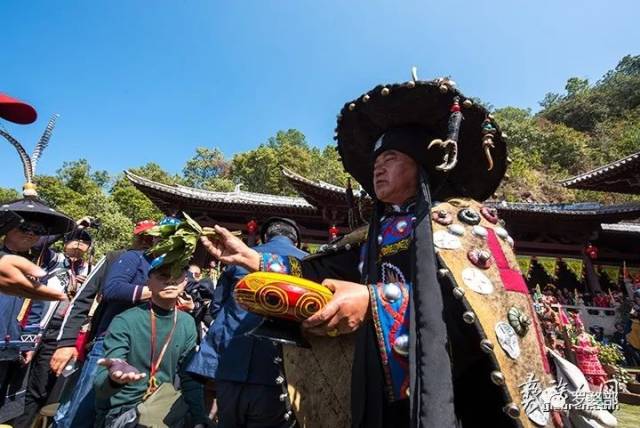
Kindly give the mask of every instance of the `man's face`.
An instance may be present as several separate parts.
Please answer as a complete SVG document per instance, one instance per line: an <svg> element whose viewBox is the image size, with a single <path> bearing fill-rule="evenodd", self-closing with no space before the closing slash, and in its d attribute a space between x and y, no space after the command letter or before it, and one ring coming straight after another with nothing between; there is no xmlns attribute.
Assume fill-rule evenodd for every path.
<svg viewBox="0 0 640 428"><path fill-rule="evenodd" d="M417 166L414 160L405 154L395 150L387 150L379 155L375 160L373 176L375 195L381 202L392 204L399 205L414 197L417 192Z"/></svg>
<svg viewBox="0 0 640 428"><path fill-rule="evenodd" d="M183 292L187 283L187 279L184 273L178 278L171 278L169 274L164 271L152 271L149 277L148 286L153 296L159 297L164 300L170 300L177 299L179 295Z"/></svg>
<svg viewBox="0 0 640 428"><path fill-rule="evenodd" d="M30 250L38 241L40 237L46 233L46 229L41 224L32 222L26 222L7 232L4 242L5 246L9 249L16 252L25 252Z"/></svg>
<svg viewBox="0 0 640 428"><path fill-rule="evenodd" d="M200 280L201 278L201 270L199 266L194 265L190 265L188 270L192 273L194 279L196 280Z"/></svg>
<svg viewBox="0 0 640 428"><path fill-rule="evenodd" d="M72 240L65 243L64 248L64 252L65 256L72 260L83 260L91 245L88 242L79 240Z"/></svg>

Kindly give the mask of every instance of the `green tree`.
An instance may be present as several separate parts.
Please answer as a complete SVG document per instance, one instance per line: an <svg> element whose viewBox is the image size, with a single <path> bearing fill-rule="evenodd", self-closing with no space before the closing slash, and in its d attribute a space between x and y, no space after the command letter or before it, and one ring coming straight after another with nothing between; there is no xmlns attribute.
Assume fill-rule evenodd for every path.
<svg viewBox="0 0 640 428"><path fill-rule="evenodd" d="M0 204L3 204L20 198L20 195L15 189L9 188L0 187Z"/></svg>
<svg viewBox="0 0 640 428"><path fill-rule="evenodd" d="M310 179L325 181L332 184L345 185L348 176L343 169L337 153L333 147L327 147L322 150L309 146L304 135L299 130L291 129L286 131L279 131L264 144L260 145L257 149L235 155L231 164L231 173L233 180L244 185L246 190L264 193L291 195L297 194L288 182L281 172L284 166Z"/></svg>
<svg viewBox="0 0 640 428"><path fill-rule="evenodd" d="M314 179L345 187L348 181L349 175L344 169L338 153L335 146L326 146L322 151L312 158L311 173L311 177Z"/></svg>
<svg viewBox="0 0 640 428"><path fill-rule="evenodd" d="M96 255L100 256L113 249L124 248L131 242L133 223L119 208L110 195L103 190L106 174L102 173L94 173L86 160L79 160L64 163L61 169L57 170L56 176L40 176L36 177L38 195L52 206L71 217L77 219L86 216L98 218L102 225L100 229L93 231L96 244Z"/></svg>
<svg viewBox="0 0 640 428"><path fill-rule="evenodd" d="M597 125L606 120L619 118L640 106L640 56L625 56L618 64L615 69L609 71L594 85L589 85L588 81L578 78L572 78L567 81L566 94L547 94L541 104L544 108L540 113L541 116L555 123L561 123L580 131L593 132Z"/></svg>
<svg viewBox="0 0 640 428"><path fill-rule="evenodd" d="M573 77L568 79L566 84L565 89L567 93L567 97L573 97L582 93L586 92L589 88L589 83L588 79L582 79L577 77Z"/></svg>
<svg viewBox="0 0 640 428"><path fill-rule="evenodd" d="M163 216L162 212L141 192L128 180L124 174L120 174L116 179L110 191L110 194L114 202L122 213L134 223L143 220L149 219L158 220ZM172 176L165 171L157 163L151 162L141 167L131 169L130 171L135 174L163 184L174 185L180 183L180 178L176 176Z"/></svg>
<svg viewBox="0 0 640 428"><path fill-rule="evenodd" d="M230 191L234 189L234 184L230 177L230 165L224 158L224 154L217 148L211 149L203 147L197 147L195 156L187 161L183 169L183 180L186 185L201 189L219 191Z"/></svg>
<svg viewBox="0 0 640 428"><path fill-rule="evenodd" d="M529 110L507 107L495 111L494 116L505 134L510 157L512 162L508 169L509 179L503 181L497 196L508 201L529 200L544 202L572 201L575 197L574 193L561 187L557 182L560 178L580 172L591 165L587 163L590 159L587 138L584 134L560 124L554 124L546 120L533 116Z"/></svg>

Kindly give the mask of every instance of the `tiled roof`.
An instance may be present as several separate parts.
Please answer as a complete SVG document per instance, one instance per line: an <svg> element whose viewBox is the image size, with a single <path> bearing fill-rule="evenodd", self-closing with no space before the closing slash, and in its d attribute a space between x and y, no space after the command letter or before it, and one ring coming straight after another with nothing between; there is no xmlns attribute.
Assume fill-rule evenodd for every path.
<svg viewBox="0 0 640 428"><path fill-rule="evenodd" d="M575 216L589 216L622 213L640 213L640 203L632 203L605 205L596 202L574 203L520 203L498 202L486 203L494 207L501 211L531 213L556 214L561 214Z"/></svg>
<svg viewBox="0 0 640 428"><path fill-rule="evenodd" d="M134 174L125 170L126 177L136 186L149 188L167 193L176 196L212 202L218 202L235 204L265 205L291 207L294 208L311 208L312 206L303 198L299 197L281 196L251 192L241 191L239 184L233 192L221 192L204 190L180 185L169 185L157 182Z"/></svg>
<svg viewBox="0 0 640 428"><path fill-rule="evenodd" d="M601 226L603 231L614 232L632 233L636 234L640 234L640 224L636 223L617 223L613 224L602 224Z"/></svg>
<svg viewBox="0 0 640 428"><path fill-rule="evenodd" d="M624 158L560 182L562 186L569 188L604 191L611 192L636 194L640 194L640 151Z"/></svg>

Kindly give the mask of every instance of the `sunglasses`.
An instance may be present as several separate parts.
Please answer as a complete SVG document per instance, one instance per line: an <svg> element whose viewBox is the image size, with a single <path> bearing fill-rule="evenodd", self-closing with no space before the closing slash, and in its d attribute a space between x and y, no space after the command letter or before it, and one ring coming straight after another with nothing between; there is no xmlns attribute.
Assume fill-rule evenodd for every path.
<svg viewBox="0 0 640 428"><path fill-rule="evenodd" d="M42 236L47 234L47 229L42 225L38 223L34 223L24 222L18 226L18 229L23 233L31 233L35 235Z"/></svg>

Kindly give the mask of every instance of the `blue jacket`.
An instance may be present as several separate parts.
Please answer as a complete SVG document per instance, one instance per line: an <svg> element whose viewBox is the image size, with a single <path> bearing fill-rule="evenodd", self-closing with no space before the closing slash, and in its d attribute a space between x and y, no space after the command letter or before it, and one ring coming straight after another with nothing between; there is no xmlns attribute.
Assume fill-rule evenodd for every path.
<svg viewBox="0 0 640 428"><path fill-rule="evenodd" d="M246 334L260 324L262 317L248 312L238 306L233 297L233 289L237 281L248 273L245 269L235 266L229 266L220 278L215 292L211 310L213 321L199 351L191 361L187 369L190 372L213 379L263 385L275 385L275 379L279 376L278 368L272 360L281 354L280 348L267 339L262 339ZM302 258L307 254L300 250L287 237L277 236L265 244L254 247L255 251Z"/></svg>
<svg viewBox="0 0 640 428"><path fill-rule="evenodd" d="M148 272L150 268L150 264L144 256L144 251L140 250L128 250L117 260L109 268L102 290L102 303L103 307L96 335L100 335L104 333L115 316L126 310L135 306L139 303L143 289L148 279Z"/></svg>
<svg viewBox="0 0 640 428"><path fill-rule="evenodd" d="M22 330L20 323L17 319L26 300L22 297L12 296L0 293L0 338L4 338L8 337L12 340L16 340L20 338ZM35 324L39 324L48 307L49 302L37 300L32 300L32 305L29 311L27 325ZM49 272L59 266L59 260L56 253L50 249L46 249L42 258L41 265L45 271ZM12 254L12 252L5 248L0 248L5 254Z"/></svg>

